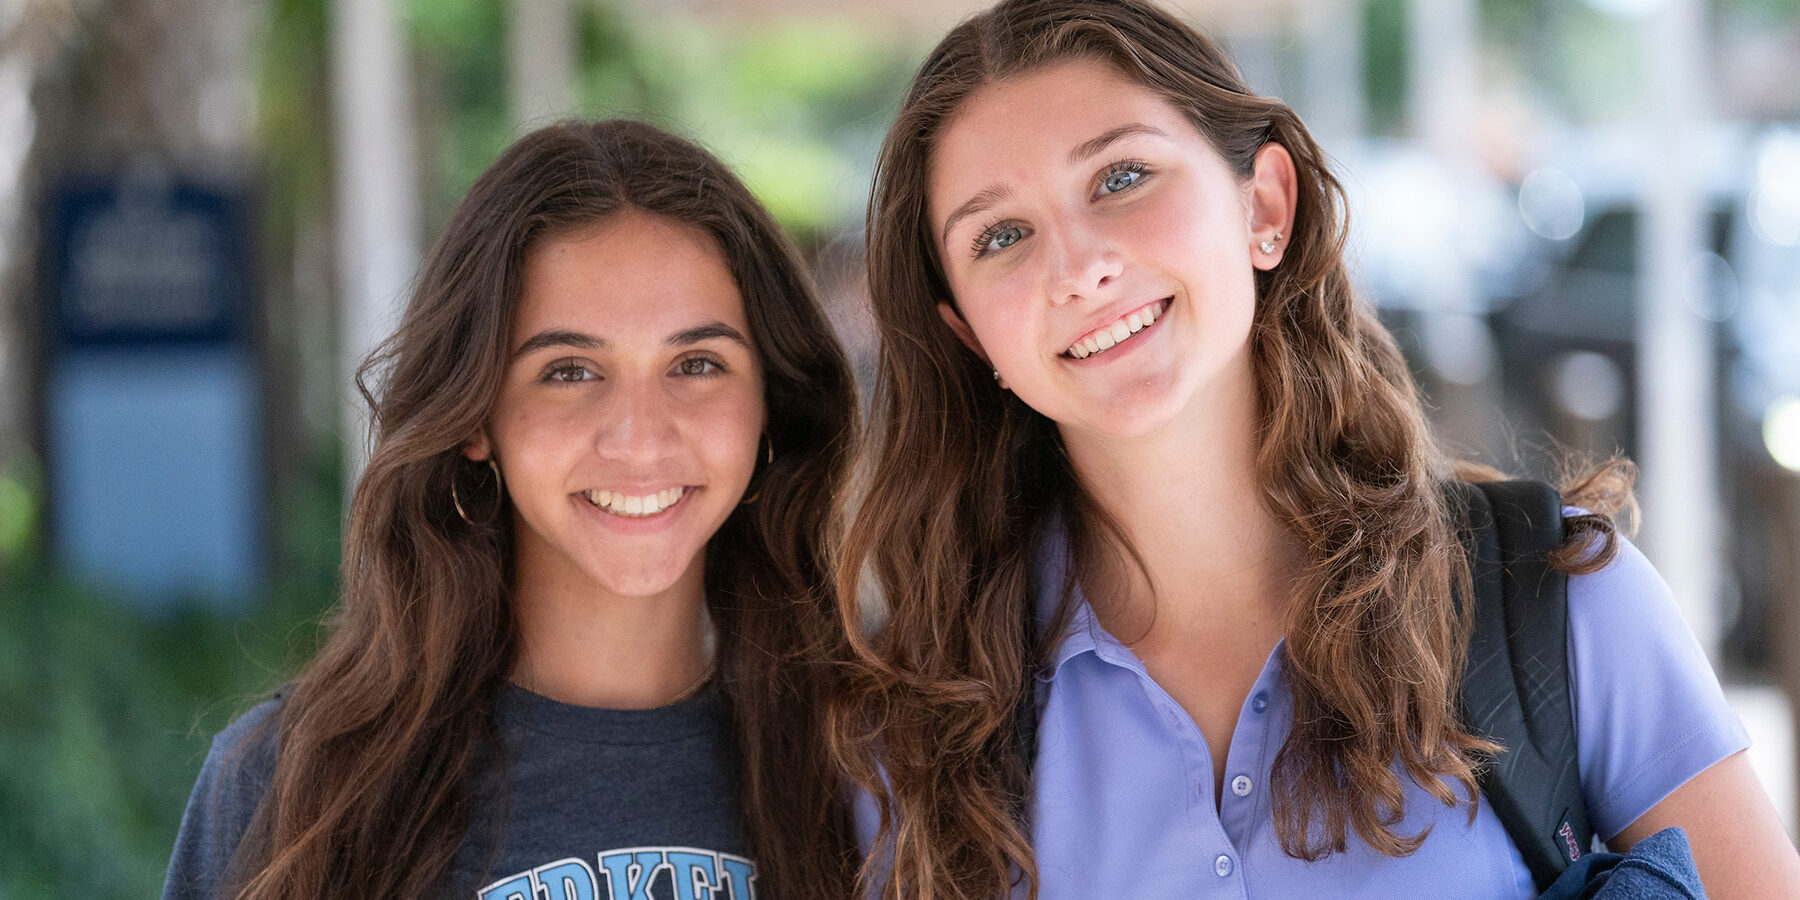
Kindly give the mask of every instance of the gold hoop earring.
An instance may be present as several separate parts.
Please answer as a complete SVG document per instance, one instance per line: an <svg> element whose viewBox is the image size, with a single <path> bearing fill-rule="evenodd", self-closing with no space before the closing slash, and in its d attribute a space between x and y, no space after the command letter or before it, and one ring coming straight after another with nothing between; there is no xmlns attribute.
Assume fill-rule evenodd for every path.
<svg viewBox="0 0 1800 900"><path fill-rule="evenodd" d="M774 458L774 454L772 441L764 431L758 443L763 443L766 449L764 456L765 463L764 471L766 474L767 466L772 465ZM739 506L751 506L759 500L762 487L759 483L756 489L747 497L741 500Z"/></svg>
<svg viewBox="0 0 1800 900"><path fill-rule="evenodd" d="M494 518L497 518L504 499L503 479L500 470L491 456L484 461L494 476L496 497ZM456 485L456 478L454 473L451 478L451 490L453 506L461 519L472 528L493 523L489 522L478 523L469 516L460 501Z"/></svg>

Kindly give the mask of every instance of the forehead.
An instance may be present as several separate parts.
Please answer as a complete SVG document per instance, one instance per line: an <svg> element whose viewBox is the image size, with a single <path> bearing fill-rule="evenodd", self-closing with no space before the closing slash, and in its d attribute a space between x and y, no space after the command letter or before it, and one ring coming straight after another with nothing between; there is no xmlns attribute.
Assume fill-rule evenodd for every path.
<svg viewBox="0 0 1800 900"><path fill-rule="evenodd" d="M1168 134L1201 138L1183 113L1158 94L1132 80L1109 63L1082 59L1056 63L986 84L973 92L941 129L928 169L931 213L935 221L983 186L1026 180L1051 168L1068 167L1068 152L1077 145L1119 125L1136 122L1157 127Z"/></svg>
<svg viewBox="0 0 1800 900"><path fill-rule="evenodd" d="M596 224L549 235L536 242L525 256L520 300L513 325L515 344L544 328L570 328L613 341L639 331L658 342L668 334L703 322L718 321L744 330L745 310L737 284L712 236L700 229L660 216L631 211L614 215Z"/></svg>

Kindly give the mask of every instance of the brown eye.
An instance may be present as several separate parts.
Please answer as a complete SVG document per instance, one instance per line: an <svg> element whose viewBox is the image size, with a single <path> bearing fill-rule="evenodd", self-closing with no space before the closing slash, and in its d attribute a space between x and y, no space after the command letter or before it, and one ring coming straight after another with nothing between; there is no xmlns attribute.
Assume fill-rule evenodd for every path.
<svg viewBox="0 0 1800 900"><path fill-rule="evenodd" d="M676 367L677 373L685 376L702 377L711 375L718 371L722 371L722 367L714 361L705 357L689 357L678 362Z"/></svg>
<svg viewBox="0 0 1800 900"><path fill-rule="evenodd" d="M556 364L547 369L542 376L542 381L570 384L583 382L598 379L597 375L584 365L573 361L569 361Z"/></svg>

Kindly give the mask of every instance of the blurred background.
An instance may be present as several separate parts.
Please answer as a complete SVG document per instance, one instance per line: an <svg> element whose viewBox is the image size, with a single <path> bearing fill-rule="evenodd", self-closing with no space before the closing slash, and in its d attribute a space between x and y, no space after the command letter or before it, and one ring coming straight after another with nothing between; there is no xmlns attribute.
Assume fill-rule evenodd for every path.
<svg viewBox="0 0 1800 900"><path fill-rule="evenodd" d="M475 174L531 126L565 115L642 117L701 140L735 166L808 252L863 375L870 363L860 232L873 157L906 80L933 40L982 3L930 0L0 0L0 898L157 892L182 809L211 734L308 658L334 591L342 500L365 450L349 373L392 323L422 254ZM1800 672L1800 0L1187 0L1173 7L1229 45L1253 85L1296 106L1337 162L1350 196L1358 280L1407 349L1441 431L1457 454L1519 474L1555 476L1574 458L1626 452L1643 466L1641 543L1665 575L1757 739L1754 760L1792 832L1796 788L1793 719Z"/></svg>

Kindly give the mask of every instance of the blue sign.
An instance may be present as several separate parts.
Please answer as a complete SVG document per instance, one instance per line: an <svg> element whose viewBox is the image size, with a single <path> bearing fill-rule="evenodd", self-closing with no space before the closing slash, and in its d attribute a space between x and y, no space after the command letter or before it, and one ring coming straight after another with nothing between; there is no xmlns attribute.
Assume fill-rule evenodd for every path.
<svg viewBox="0 0 1800 900"><path fill-rule="evenodd" d="M51 340L63 346L188 342L227 343L245 339L245 323L251 319L254 248L249 243L249 206L242 193L217 184L176 180L147 173L105 180L87 179L68 181L52 197L44 273L50 306Z"/></svg>
<svg viewBox="0 0 1800 900"><path fill-rule="evenodd" d="M116 178L70 180L53 193L47 211L43 293L48 351L42 368L47 486L54 552L63 568L114 588L135 605L155 609L185 598L233 608L252 598L260 584L264 541L263 385L258 358L253 281L255 268L246 191L224 184L136 174Z"/></svg>

